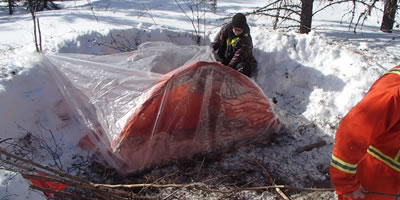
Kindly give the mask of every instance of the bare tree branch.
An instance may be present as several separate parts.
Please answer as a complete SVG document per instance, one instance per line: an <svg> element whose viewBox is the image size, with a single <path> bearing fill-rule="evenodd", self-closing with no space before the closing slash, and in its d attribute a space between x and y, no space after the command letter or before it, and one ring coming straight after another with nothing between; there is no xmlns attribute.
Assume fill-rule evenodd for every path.
<svg viewBox="0 0 400 200"><path fill-rule="evenodd" d="M266 168L256 159L246 154L245 156L250 160L256 163L256 165L260 167L264 173L269 182L272 186L276 185L274 180ZM284 192L279 188L275 188L276 192L284 199L286 200L290 200Z"/></svg>

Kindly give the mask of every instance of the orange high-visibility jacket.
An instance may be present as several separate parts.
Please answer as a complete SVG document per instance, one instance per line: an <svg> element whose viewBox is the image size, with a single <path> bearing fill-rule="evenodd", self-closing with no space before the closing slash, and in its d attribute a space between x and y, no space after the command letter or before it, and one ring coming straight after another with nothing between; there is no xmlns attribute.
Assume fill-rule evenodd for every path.
<svg viewBox="0 0 400 200"><path fill-rule="evenodd" d="M349 193L358 189L360 185L369 192L376 192L394 195L400 192L400 65L389 71L376 81L362 100L354 107L349 112L340 122L336 134L332 155L330 170L331 180L340 199L351 199L349 198L343 198L341 194ZM382 200L395 198L386 196L367 194L364 199L377 199Z"/></svg>

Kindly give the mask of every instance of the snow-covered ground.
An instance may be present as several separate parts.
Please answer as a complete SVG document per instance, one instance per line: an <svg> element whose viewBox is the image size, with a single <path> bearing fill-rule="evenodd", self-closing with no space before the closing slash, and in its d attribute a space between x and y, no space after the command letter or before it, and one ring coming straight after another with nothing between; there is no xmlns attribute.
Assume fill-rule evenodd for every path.
<svg viewBox="0 0 400 200"><path fill-rule="evenodd" d="M399 63L400 49L398 29L391 34L379 32L382 12L374 11L355 34L348 24L349 15L345 14L351 4L341 4L317 13L313 19L313 31L308 34L300 34L288 29L272 30L272 19L257 15L248 16L254 47L254 54L258 62L259 71L255 80L275 105L275 110L288 129L268 145L255 144L221 156L214 160L194 160L190 163L169 165L149 172L150 180L140 177L131 177L130 182L137 183L159 179L169 182L175 181L180 183L203 182L208 184L257 185L269 185L261 169L253 159L257 159L279 183L299 187L330 187L328 171L332 145L339 120L360 100L371 85L383 72ZM70 118L60 118L58 114L68 112L61 95L48 73L34 63L38 61L33 41L33 24L30 13L21 7L17 7L13 15L8 15L8 9L2 1L0 11L0 146L20 155L26 155L38 162L78 175L83 172L75 163L85 163L87 153L78 148L78 142L83 135L77 122ZM139 1L135 0L115 1L107 0L77 1L56 2L62 6L62 10L48 10L36 13L40 20L43 49L44 54L72 53L104 55L135 49L139 44L149 41L166 41L181 45L195 44L193 27L188 9L184 14L174 0ZM228 22L235 12L249 12L266 5L264 1L217 0L216 13L209 11L204 13L206 26L200 28L202 38L201 45L208 45L213 39L222 24ZM2 171L0 182L0 198L15 199L41 199L36 192L27 191L26 181L9 171ZM227 197L222 194L183 188L161 190L158 197L195 199ZM262 193L250 192L240 192L231 196L249 199L275 199L276 193L266 191ZM323 196L317 197L302 193L289 193L293 199L330 199L334 196L333 192L313 194ZM297 154L296 148L317 142L323 140L327 145ZM315 1L314 10L323 7L328 1ZM6 190L7 187L20 188L20 190ZM9 176L16 177L11 182ZM377 5L382 8L381 1Z"/></svg>

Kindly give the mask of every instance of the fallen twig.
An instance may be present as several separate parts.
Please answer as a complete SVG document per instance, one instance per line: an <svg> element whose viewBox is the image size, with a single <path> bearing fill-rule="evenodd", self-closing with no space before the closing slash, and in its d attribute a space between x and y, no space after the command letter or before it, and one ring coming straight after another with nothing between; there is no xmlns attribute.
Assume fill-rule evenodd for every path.
<svg viewBox="0 0 400 200"><path fill-rule="evenodd" d="M9 140L12 140L12 138L5 138L7 139L0 140L0 144Z"/></svg>
<svg viewBox="0 0 400 200"><path fill-rule="evenodd" d="M193 183L189 184L94 184L99 187L120 188L128 189L145 187L152 188L183 188L192 187L197 189L201 189L205 187L206 185L199 183ZM212 190L214 191L224 193L234 192L246 190L252 190L254 191L259 190L276 189L274 188L287 189L295 190L308 191L335 191L334 188L306 188L294 187L286 185L272 185L270 186L251 187L243 188L236 188L228 190Z"/></svg>
<svg viewBox="0 0 400 200"><path fill-rule="evenodd" d="M29 174L24 173L20 172L23 177L29 179L35 179L41 181L46 181L58 183L80 188L89 190L93 192L98 198L103 199L107 199L124 200L131 197L132 195L131 193L124 191L117 190L105 189L97 187L92 184L81 183L65 179L59 178L41 176ZM50 188L44 188L47 190ZM49 191L53 193L55 192ZM41 188L43 187L38 187Z"/></svg>
<svg viewBox="0 0 400 200"><path fill-rule="evenodd" d="M335 189L333 188L305 188L295 187L284 185L274 185L272 186L263 186L259 187L243 188L240 189L244 190L256 190L254 191L263 190L272 189L276 188L285 189L295 190L302 191L315 191L320 192L331 191L335 191Z"/></svg>
<svg viewBox="0 0 400 200"><path fill-rule="evenodd" d="M128 191L126 191L104 187L95 184L87 181L75 176L73 176L62 171L56 170L47 166L42 165L33 161L26 159L10 153L1 148L0 149L0 159L3 163L8 164L20 169L19 173L25 178L30 179L35 179L41 181L47 181L57 183L88 190L92 192L97 196L97 199L112 200L142 199L153 199L146 197L140 196ZM38 189L45 192L56 193L60 193L59 191L55 191L50 188L44 188L37 186L32 185L33 188ZM45 176L35 175L33 174L41 174ZM6 156L5 158L1 156L2 154Z"/></svg>
<svg viewBox="0 0 400 200"><path fill-rule="evenodd" d="M31 185L31 188L34 189L39 190L41 191L51 193L56 195L54 196L58 196L71 197L74 199L79 200L99 200L95 198L82 197L82 196L70 193L61 191L55 191L49 188L45 188L33 185Z"/></svg>
<svg viewBox="0 0 400 200"><path fill-rule="evenodd" d="M302 152L311 150L318 147L321 147L327 144L326 142L322 140L323 141L321 141L311 144L301 147L297 148L295 151L298 153L302 153Z"/></svg>
<svg viewBox="0 0 400 200"><path fill-rule="evenodd" d="M40 168L58 175L61 177L66 177L76 181L82 182L86 182L87 184L87 181L78 177L74 176L62 171L53 169L53 168L46 166L40 164L27 159L21 157L13 154L9 153L2 148L0 148L0 155L3 154L7 156L8 157L13 158L17 160L24 162L22 163L27 163L33 166Z"/></svg>
<svg viewBox="0 0 400 200"><path fill-rule="evenodd" d="M245 154L245 156L249 159L253 161L261 168L268 179L270 183L270 184L274 186L275 184L275 182L272 177L268 171L257 159L253 158L248 155ZM279 189L281 188L275 188L276 192L284 199L286 200L290 200L285 193L281 190Z"/></svg>

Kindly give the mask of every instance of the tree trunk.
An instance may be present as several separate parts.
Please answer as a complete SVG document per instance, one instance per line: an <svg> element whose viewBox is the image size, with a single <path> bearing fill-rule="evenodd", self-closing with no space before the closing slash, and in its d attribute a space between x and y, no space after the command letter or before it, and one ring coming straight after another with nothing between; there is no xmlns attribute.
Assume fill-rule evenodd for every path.
<svg viewBox="0 0 400 200"><path fill-rule="evenodd" d="M284 1L280 1L280 3L277 9L277 13L273 23L273 30L276 30L278 26L279 19L280 13L282 6L284 3Z"/></svg>
<svg viewBox="0 0 400 200"><path fill-rule="evenodd" d="M300 20L300 33L309 33L311 29L312 19L313 1L315 0L301 0L302 4L302 8Z"/></svg>
<svg viewBox="0 0 400 200"><path fill-rule="evenodd" d="M397 0L385 0L384 11L384 13L380 30L384 32L391 33L393 29L394 20L397 8Z"/></svg>
<svg viewBox="0 0 400 200"><path fill-rule="evenodd" d="M212 14L213 12L215 14L217 10L217 0L212 0L211 7Z"/></svg>
<svg viewBox="0 0 400 200"><path fill-rule="evenodd" d="M9 14L12 15L13 13L13 0L8 0Z"/></svg>

